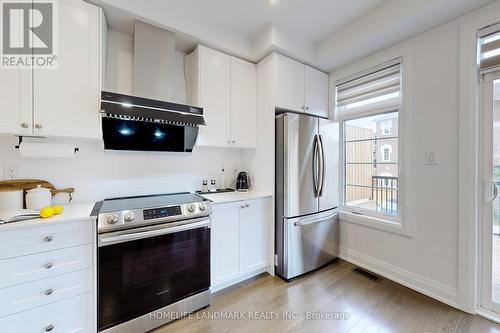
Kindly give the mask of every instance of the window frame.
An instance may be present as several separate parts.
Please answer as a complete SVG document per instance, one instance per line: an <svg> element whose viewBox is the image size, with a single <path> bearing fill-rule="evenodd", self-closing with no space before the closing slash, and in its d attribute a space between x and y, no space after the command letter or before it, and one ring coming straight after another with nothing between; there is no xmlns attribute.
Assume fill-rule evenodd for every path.
<svg viewBox="0 0 500 333"><path fill-rule="evenodd" d="M340 136L341 142L339 152L340 171L338 175L339 179L339 217L342 222L351 223L409 237L413 237L415 233L414 205L415 199L413 190L415 185L414 175L413 136L413 93L414 65L414 46L409 43L405 43L391 48L354 63L334 72L330 73L330 106L333 111L333 118L340 123ZM345 191L344 183L345 179L345 161L344 130L343 121L347 119L344 114L339 115L336 109L336 82L345 78L378 66L396 58L401 58L401 85L400 96L401 100L398 112L398 154L399 170L398 174L399 198L399 209L400 213L398 217L384 215L373 211L363 211L344 205ZM352 118L361 118L364 114L357 114Z"/></svg>

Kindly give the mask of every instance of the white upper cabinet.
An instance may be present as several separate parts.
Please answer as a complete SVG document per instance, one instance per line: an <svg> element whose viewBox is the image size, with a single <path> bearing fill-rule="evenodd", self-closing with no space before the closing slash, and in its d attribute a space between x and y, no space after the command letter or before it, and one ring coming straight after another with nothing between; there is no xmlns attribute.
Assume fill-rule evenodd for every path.
<svg viewBox="0 0 500 333"><path fill-rule="evenodd" d="M104 19L101 9L84 1L74 0L58 0L55 12L58 18L56 41L57 69L17 69L5 70L0 77L2 108L5 112L0 112L0 133L24 135L35 135L53 137L100 138L99 113L101 51L102 30L101 26Z"/></svg>
<svg viewBox="0 0 500 333"><path fill-rule="evenodd" d="M203 107L206 126L200 126L200 130L198 140L198 145L209 146L222 146L226 145L230 131L229 126L230 96L230 56L220 52L206 48L199 48L200 55L199 90L199 105Z"/></svg>
<svg viewBox="0 0 500 333"><path fill-rule="evenodd" d="M54 70L34 70L34 133L38 135L72 137L99 138L99 88L100 84L99 67L100 62L99 37L100 25L98 8L83 1L67 0L59 0L57 13L59 25L58 34L58 68Z"/></svg>
<svg viewBox="0 0 500 333"><path fill-rule="evenodd" d="M304 112L324 117L328 117L328 74L324 73L313 68L309 66L305 65L305 103L304 103L306 111Z"/></svg>
<svg viewBox="0 0 500 333"><path fill-rule="evenodd" d="M304 65L296 61L278 54L275 54L276 66L276 86L275 105L280 108L299 111L303 112L305 104L304 103Z"/></svg>
<svg viewBox="0 0 500 333"><path fill-rule="evenodd" d="M231 91L231 107L230 120L231 124L230 128L231 144L239 147L250 148L256 147L256 66L249 62L233 57L231 57L231 79L230 83Z"/></svg>
<svg viewBox="0 0 500 333"><path fill-rule="evenodd" d="M256 68L253 64L200 45L190 55L186 56L186 75L188 104L202 107L206 126L200 126L197 144L203 146L251 148L256 146Z"/></svg>
<svg viewBox="0 0 500 333"><path fill-rule="evenodd" d="M31 72L28 70L1 70L0 79L0 98L1 104L0 111L0 133L13 134L22 134L24 135L31 134L32 130L31 94Z"/></svg>
<svg viewBox="0 0 500 333"><path fill-rule="evenodd" d="M328 75L311 67L276 53L274 54L275 72L275 106L279 108L311 114L323 117L328 117Z"/></svg>

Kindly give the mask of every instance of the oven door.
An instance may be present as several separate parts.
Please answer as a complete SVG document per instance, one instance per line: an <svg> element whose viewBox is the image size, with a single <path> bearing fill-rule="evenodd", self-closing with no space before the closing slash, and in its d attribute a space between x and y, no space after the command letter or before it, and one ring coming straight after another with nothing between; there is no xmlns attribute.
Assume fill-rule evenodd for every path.
<svg viewBox="0 0 500 333"><path fill-rule="evenodd" d="M210 219L206 218L196 219L192 223L174 226L166 224L109 233L99 235L98 260L98 288L99 292L98 303L99 331L103 330L156 310L187 297L209 289L210 281Z"/></svg>

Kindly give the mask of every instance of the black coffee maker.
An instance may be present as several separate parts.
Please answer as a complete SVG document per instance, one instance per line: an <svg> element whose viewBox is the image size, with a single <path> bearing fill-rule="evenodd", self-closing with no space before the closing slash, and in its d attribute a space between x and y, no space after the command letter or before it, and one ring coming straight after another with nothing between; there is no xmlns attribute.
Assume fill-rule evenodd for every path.
<svg viewBox="0 0 500 333"><path fill-rule="evenodd" d="M247 172L239 172L236 182L236 190L240 192L245 192L249 191L250 187L250 180L248 175Z"/></svg>

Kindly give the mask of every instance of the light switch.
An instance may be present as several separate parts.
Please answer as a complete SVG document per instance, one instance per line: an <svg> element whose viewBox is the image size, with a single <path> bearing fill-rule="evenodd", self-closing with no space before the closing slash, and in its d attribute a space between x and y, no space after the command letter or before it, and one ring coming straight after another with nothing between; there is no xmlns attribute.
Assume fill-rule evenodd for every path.
<svg viewBox="0 0 500 333"><path fill-rule="evenodd" d="M437 165L436 153L434 152L426 152L425 157L425 164L428 165Z"/></svg>

